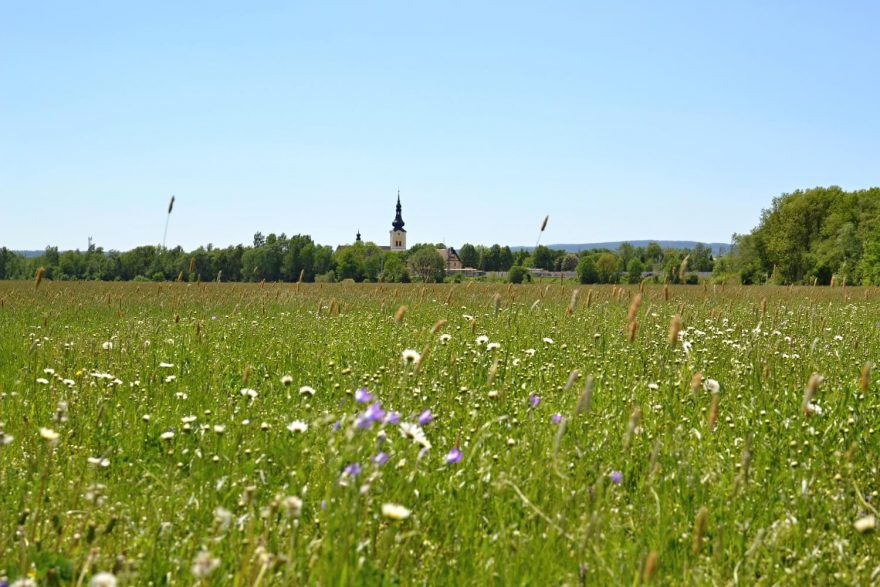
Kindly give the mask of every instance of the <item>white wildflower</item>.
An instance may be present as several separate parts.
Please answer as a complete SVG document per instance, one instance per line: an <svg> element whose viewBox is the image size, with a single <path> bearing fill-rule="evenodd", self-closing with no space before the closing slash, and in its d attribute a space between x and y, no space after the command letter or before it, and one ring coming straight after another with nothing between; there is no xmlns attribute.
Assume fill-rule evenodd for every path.
<svg viewBox="0 0 880 587"><path fill-rule="evenodd" d="M297 518L300 517L303 503L299 497L295 496L287 496L282 501L282 505L287 512L289 516Z"/></svg>
<svg viewBox="0 0 880 587"><path fill-rule="evenodd" d="M91 579L89 585L91 587L117 587L117 578L113 574L106 572L101 572L94 575Z"/></svg>
<svg viewBox="0 0 880 587"><path fill-rule="evenodd" d="M873 515L867 515L857 520L854 524L856 530L861 533L865 533L873 531L876 527L876 517Z"/></svg>
<svg viewBox="0 0 880 587"><path fill-rule="evenodd" d="M426 449L430 449L432 446L425 435L423 429L417 424L402 422L399 426L402 435L413 440L417 444Z"/></svg>
<svg viewBox="0 0 880 587"><path fill-rule="evenodd" d="M411 515L411 511L407 508L399 504L389 503L382 504L382 512L383 516L395 520L402 520L407 518Z"/></svg>
<svg viewBox="0 0 880 587"><path fill-rule="evenodd" d="M300 420L296 420L288 424L286 428L293 433L305 433L308 429L308 425L304 422Z"/></svg>
<svg viewBox="0 0 880 587"><path fill-rule="evenodd" d="M309 386L305 385L306 386L301 386L299 389L299 394L301 395L305 395L314 396L316 392L317 391L313 388Z"/></svg>
<svg viewBox="0 0 880 587"><path fill-rule="evenodd" d="M402 359L405 364L417 364L421 361L421 356L416 350L412 349L405 349L402 353Z"/></svg>
<svg viewBox="0 0 880 587"><path fill-rule="evenodd" d="M60 437L59 433L55 432L55 431L48 428L44 428L40 427L39 432L41 437L48 442L53 445L57 443Z"/></svg>
<svg viewBox="0 0 880 587"><path fill-rule="evenodd" d="M215 523L221 531L225 531L229 527L233 520L233 514L221 506L219 506L214 509L214 519Z"/></svg>
<svg viewBox="0 0 880 587"><path fill-rule="evenodd" d="M202 579L207 577L220 566L220 560L211 556L209 552L205 551L201 551L195 558L192 563L191 572L196 579Z"/></svg>

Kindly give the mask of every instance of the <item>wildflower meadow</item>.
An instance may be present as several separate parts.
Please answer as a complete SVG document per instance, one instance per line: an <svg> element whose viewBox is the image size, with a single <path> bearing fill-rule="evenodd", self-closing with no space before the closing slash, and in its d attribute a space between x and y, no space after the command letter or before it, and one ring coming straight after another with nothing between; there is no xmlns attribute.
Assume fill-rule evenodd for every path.
<svg viewBox="0 0 880 587"><path fill-rule="evenodd" d="M64 283L0 282L0 582L4 585L637 585L869 584L880 580L880 544L875 530L880 491L880 394L872 368L880 348L880 289L868 288L533 284L372 284Z"/></svg>

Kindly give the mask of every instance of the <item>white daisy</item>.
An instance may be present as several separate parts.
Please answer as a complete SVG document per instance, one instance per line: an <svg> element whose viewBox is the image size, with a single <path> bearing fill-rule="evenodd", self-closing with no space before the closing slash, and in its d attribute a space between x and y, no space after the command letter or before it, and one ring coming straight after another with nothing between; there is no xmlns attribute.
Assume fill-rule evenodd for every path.
<svg viewBox="0 0 880 587"><path fill-rule="evenodd" d="M304 422L300 420L296 420L288 424L286 428L291 432L296 433L305 433L308 429L308 425Z"/></svg>

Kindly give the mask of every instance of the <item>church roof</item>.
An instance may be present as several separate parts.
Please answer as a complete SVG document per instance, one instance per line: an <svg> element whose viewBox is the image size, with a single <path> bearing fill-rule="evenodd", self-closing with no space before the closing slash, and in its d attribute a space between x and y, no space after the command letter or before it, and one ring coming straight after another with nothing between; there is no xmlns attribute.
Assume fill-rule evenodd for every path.
<svg viewBox="0 0 880 587"><path fill-rule="evenodd" d="M392 226L395 231L406 232L403 227L404 227L404 222L402 218L402 209L400 199L400 193L398 189L398 195L396 207L396 215L394 220Z"/></svg>

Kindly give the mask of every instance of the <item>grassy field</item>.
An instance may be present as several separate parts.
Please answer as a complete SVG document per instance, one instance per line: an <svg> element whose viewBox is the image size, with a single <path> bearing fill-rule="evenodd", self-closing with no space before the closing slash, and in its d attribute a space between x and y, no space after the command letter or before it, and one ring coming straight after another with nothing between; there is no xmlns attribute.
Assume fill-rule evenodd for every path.
<svg viewBox="0 0 880 587"><path fill-rule="evenodd" d="M880 576L880 542L872 530L880 493L880 391L869 369L880 348L880 289L647 287L533 285L103 284L99 283L0 283L0 577L43 585L115 584L138 585L446 584L450 585L869 584Z"/></svg>

